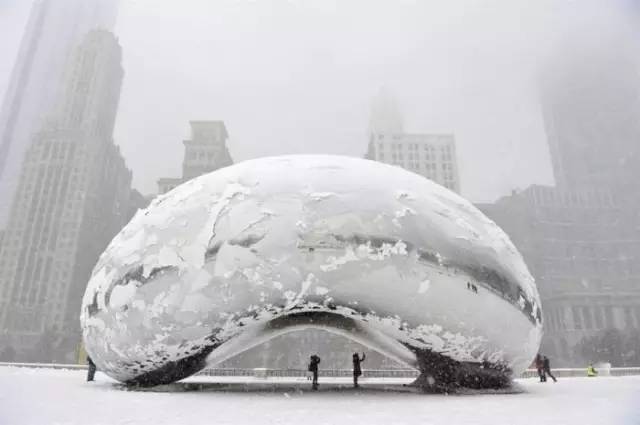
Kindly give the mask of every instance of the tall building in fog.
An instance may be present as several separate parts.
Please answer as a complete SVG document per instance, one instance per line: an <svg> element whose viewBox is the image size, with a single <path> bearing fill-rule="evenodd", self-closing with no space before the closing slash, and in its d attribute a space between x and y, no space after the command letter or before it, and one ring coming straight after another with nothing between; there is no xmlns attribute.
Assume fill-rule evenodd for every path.
<svg viewBox="0 0 640 425"><path fill-rule="evenodd" d="M605 38L602 42L572 48L572 54L560 57L541 75L541 104L556 185L565 188L576 188L595 185L604 186L618 192L640 187L638 172L640 168L640 70L639 66L640 56L637 51L629 48L623 40Z"/></svg>
<svg viewBox="0 0 640 425"><path fill-rule="evenodd" d="M93 267L105 247L127 221L131 212L131 174L112 138L123 75L120 46L112 34L104 30L94 30L88 33L70 56L62 76L63 88L53 105L51 117L32 138L22 162L21 172L0 254L0 333L5 344L10 344L23 358L44 361L71 361L80 339L78 312L81 298Z"/></svg>
<svg viewBox="0 0 640 425"><path fill-rule="evenodd" d="M588 361L613 359L584 358L582 348L589 339L611 329L623 332L640 328L640 198L640 75L634 53L621 48L625 43L610 44L598 38L595 42L581 43L571 50L572 54L560 54L557 59L545 72L541 81L541 104L557 187L533 186L503 198L491 205L478 206L505 230L519 249L537 282L542 301L544 317L543 351L565 365L580 364Z"/></svg>
<svg viewBox="0 0 640 425"><path fill-rule="evenodd" d="M453 191L460 193L460 183L457 160L455 138L453 134L412 134L404 132L403 118L397 102L393 96L383 88L372 103L369 126L369 145L364 158L401 167L425 177Z"/></svg>
<svg viewBox="0 0 640 425"><path fill-rule="evenodd" d="M15 63L7 91L0 110L0 228L5 227L14 193L18 183L23 157L33 139L33 135L40 130L52 111L52 107L62 88L62 73L72 51L89 31L95 28L112 29L117 13L116 0L35 0Z"/></svg>
<svg viewBox="0 0 640 425"><path fill-rule="evenodd" d="M386 89L382 88L373 100L371 105L369 126L368 130L370 134L399 134L404 132L404 120L398 103L395 97Z"/></svg>
<svg viewBox="0 0 640 425"><path fill-rule="evenodd" d="M569 190L542 186L531 186L525 190L500 199L494 204L476 205L488 216L503 228L518 248L537 283L542 302L544 321L543 352L555 359L557 364L569 366L602 359L583 358L579 348L581 342L608 329L640 329L640 240L637 229L624 214L625 208L609 190L594 187Z"/></svg>
<svg viewBox="0 0 640 425"><path fill-rule="evenodd" d="M425 177L455 192L460 193L460 184L456 154L455 137L451 134L416 134L394 133L372 133L370 137L370 141L366 158L377 161L401 167Z"/></svg>
<svg viewBox="0 0 640 425"><path fill-rule="evenodd" d="M158 180L159 194L163 194L171 190L182 183L199 176L233 164L233 161L228 150L226 143L228 135L224 122L220 121L191 121L191 138L183 142L185 147L181 178L162 178Z"/></svg>

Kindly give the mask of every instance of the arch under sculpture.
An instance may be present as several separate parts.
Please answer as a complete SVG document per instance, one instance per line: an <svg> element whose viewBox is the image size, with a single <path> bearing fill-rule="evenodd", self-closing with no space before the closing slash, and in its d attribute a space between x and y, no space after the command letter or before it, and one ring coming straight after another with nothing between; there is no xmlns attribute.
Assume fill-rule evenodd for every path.
<svg viewBox="0 0 640 425"><path fill-rule="evenodd" d="M519 253L502 230L464 199L425 178L396 167L361 159L332 156L285 156L248 161L199 177L154 200L146 210L141 210L110 244L95 268L83 298L81 320L86 349L100 369L120 382L149 386L177 381L281 334L306 327L319 327L343 335L422 371L415 384L436 389L460 386L478 388L508 386L511 376L524 371L537 351L541 336L541 310L536 286Z"/></svg>

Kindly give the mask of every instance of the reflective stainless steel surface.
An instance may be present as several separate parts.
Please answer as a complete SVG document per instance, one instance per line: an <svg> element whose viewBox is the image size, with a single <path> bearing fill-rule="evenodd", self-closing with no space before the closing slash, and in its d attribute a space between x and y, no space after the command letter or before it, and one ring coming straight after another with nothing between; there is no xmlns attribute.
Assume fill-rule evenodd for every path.
<svg viewBox="0 0 640 425"><path fill-rule="evenodd" d="M153 384L181 379L209 364L219 362L283 332L304 327L320 327L343 334L425 372L430 363L423 360L433 355L461 364L494 365L514 374L524 371L537 351L541 336L540 302L536 287L519 253L504 233L469 202L425 178L396 167L360 159L332 156L286 156L249 161L197 178L156 199L146 210L140 211L106 249L94 271L83 300L81 318L86 348L100 369L122 382Z"/></svg>

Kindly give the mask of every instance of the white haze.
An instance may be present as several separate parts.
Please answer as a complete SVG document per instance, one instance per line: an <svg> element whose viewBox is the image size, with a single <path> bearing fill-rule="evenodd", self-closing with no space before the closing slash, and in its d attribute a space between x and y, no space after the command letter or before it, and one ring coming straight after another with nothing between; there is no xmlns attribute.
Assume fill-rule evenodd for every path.
<svg viewBox="0 0 640 425"><path fill-rule="evenodd" d="M182 140L188 137L188 120L224 119L230 134L229 146L235 161L261 156L289 153L330 153L360 156L365 153L370 102L382 86L393 92L402 108L406 130L413 132L452 132L456 134L463 195L474 201L489 200L532 183L552 184L553 180L536 87L537 74L551 47L570 34L587 34L607 28L630 28L633 2L524 0L482 1L358 1L122 0L117 32L124 49L125 80L115 137L134 173L134 185L144 193L154 193L158 177L179 176L183 152ZM5 88L12 62L30 2L23 0L0 0L0 94Z"/></svg>

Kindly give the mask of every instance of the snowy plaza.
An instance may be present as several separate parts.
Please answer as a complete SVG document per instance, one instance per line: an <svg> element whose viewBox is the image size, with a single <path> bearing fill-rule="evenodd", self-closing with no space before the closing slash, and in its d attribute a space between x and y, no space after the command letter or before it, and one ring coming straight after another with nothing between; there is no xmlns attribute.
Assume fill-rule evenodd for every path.
<svg viewBox="0 0 640 425"><path fill-rule="evenodd" d="M350 387L348 378L320 379L320 391L312 392L303 377L268 381L251 378L193 377L172 385L139 391L129 390L99 372L94 383L85 382L85 372L80 370L64 370L0 367L0 425L55 425L139 424L143 425L204 424L374 424L534 424L538 425L557 424L640 424L640 377L561 378L557 383L540 384L536 379L517 380L521 393L509 394L436 395L418 393L402 386L410 379L364 379L362 388L355 390Z"/></svg>

